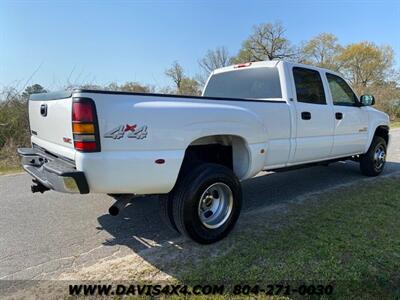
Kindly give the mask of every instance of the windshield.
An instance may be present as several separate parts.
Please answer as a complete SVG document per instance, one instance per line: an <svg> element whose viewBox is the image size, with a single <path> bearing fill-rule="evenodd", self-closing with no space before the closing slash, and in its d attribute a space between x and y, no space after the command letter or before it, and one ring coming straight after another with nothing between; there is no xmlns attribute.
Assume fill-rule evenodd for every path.
<svg viewBox="0 0 400 300"><path fill-rule="evenodd" d="M282 98L279 77L279 73L277 68L262 67L264 68L255 68L238 70L220 73L213 75L210 79L205 89L203 96L207 97L238 98L261 99L272 98Z"/></svg>

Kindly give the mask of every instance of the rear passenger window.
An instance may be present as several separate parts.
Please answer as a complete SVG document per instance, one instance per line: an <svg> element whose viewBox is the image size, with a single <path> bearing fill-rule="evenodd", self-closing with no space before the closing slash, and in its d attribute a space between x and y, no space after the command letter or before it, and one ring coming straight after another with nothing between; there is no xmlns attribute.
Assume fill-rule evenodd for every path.
<svg viewBox="0 0 400 300"><path fill-rule="evenodd" d="M295 67L293 69L293 73L295 84L297 97L297 101L300 102L315 104L326 104L325 94L321 77L318 71L313 70L304 68Z"/></svg>

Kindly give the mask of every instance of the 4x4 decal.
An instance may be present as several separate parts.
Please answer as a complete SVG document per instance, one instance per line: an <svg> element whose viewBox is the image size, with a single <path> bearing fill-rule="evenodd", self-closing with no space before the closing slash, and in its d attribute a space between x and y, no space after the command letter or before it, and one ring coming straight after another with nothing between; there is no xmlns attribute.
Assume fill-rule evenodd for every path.
<svg viewBox="0 0 400 300"><path fill-rule="evenodd" d="M104 138L108 138L119 139L123 138L125 135L125 133L127 133L127 137L130 138L143 139L147 137L147 127L148 126L144 125L140 127L137 127L137 124L131 125L127 124L125 125L121 125L109 131L104 134Z"/></svg>

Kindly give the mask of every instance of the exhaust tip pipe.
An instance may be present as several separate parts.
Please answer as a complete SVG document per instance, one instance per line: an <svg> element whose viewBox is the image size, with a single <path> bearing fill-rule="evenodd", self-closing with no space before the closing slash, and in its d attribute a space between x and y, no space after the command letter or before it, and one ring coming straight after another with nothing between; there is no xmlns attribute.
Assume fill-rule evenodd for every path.
<svg viewBox="0 0 400 300"><path fill-rule="evenodd" d="M121 195L113 195L113 196L116 200L116 202L110 207L108 211L110 215L115 216L116 216L132 201L133 197L133 195L129 194L125 194Z"/></svg>
<svg viewBox="0 0 400 300"><path fill-rule="evenodd" d="M109 214L113 216L117 216L119 213L119 208L117 206L113 205L109 208Z"/></svg>

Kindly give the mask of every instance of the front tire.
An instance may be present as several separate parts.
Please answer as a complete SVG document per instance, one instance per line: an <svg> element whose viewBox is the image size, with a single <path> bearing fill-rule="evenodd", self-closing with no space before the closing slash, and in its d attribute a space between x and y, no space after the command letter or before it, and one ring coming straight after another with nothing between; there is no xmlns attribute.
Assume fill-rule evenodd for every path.
<svg viewBox="0 0 400 300"><path fill-rule="evenodd" d="M363 154L360 158L360 169L363 174L367 176L376 176L382 173L386 161L387 145L385 140L381 137L375 136L372 141L367 153Z"/></svg>
<svg viewBox="0 0 400 300"><path fill-rule="evenodd" d="M172 193L173 201L173 216L176 226L181 233L201 244L210 244L222 239L232 230L239 216L242 202L242 194L240 182L232 171L228 168L221 165L209 163L205 163L195 167L179 180Z"/></svg>

